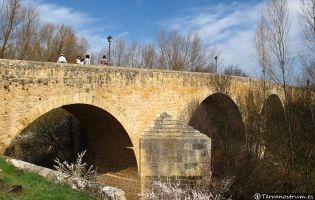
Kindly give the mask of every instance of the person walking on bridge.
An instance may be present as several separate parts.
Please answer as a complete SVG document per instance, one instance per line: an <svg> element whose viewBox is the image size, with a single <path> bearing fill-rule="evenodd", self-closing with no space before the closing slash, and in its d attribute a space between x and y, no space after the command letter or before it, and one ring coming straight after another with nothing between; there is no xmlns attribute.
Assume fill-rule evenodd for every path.
<svg viewBox="0 0 315 200"><path fill-rule="evenodd" d="M81 56L77 56L76 63L77 64L83 64L81 61Z"/></svg>
<svg viewBox="0 0 315 200"><path fill-rule="evenodd" d="M100 65L104 65L107 66L108 64L108 60L106 59L106 55L104 55L100 61Z"/></svg>
<svg viewBox="0 0 315 200"><path fill-rule="evenodd" d="M85 59L84 60L84 64L86 65L90 65L90 55L86 55Z"/></svg>
<svg viewBox="0 0 315 200"><path fill-rule="evenodd" d="M60 55L57 60L57 63L67 63L67 61L63 54L60 54Z"/></svg>

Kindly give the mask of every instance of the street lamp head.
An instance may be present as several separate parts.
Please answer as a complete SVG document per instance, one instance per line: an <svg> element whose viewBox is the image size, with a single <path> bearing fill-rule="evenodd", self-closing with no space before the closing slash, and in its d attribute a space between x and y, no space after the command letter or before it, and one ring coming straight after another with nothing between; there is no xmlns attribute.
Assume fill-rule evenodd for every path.
<svg viewBox="0 0 315 200"><path fill-rule="evenodd" d="M110 44L111 43L113 39L112 36L109 35L107 38L107 40Z"/></svg>

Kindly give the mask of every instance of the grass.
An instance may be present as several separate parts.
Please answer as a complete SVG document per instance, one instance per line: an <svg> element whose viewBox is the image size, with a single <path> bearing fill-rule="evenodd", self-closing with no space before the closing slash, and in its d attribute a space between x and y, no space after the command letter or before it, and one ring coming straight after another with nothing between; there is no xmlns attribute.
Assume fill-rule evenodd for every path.
<svg viewBox="0 0 315 200"><path fill-rule="evenodd" d="M7 163L2 159L0 157L0 200L7 200L14 199L21 200L64 200L62 199L71 200L83 200L98 199L89 193L84 191L80 192L76 192L72 190L69 186L55 184L36 174L22 171ZM22 190L17 192L9 192L16 184L22 186Z"/></svg>

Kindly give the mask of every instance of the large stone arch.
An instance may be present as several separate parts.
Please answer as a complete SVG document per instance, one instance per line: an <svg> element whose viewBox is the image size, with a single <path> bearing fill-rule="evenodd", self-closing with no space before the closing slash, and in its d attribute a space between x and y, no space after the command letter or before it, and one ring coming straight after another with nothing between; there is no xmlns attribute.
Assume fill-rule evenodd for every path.
<svg viewBox="0 0 315 200"><path fill-rule="evenodd" d="M234 169L238 168L242 162L242 158L245 147L245 127L241 113L235 101L227 95L222 93L214 93L203 100L199 106L197 107L190 120L189 125L210 137L212 141L212 152L211 161L214 167L215 173L219 175L224 174L231 171L233 173Z"/></svg>
<svg viewBox="0 0 315 200"><path fill-rule="evenodd" d="M110 105L104 100L95 96L80 93L75 95L67 95L49 99L34 107L27 113L18 120L16 127L11 130L11 139L9 143L23 130L27 127L34 121L43 115L57 108L63 108L75 116L79 121L83 123L84 128L88 131L95 129L95 134L91 135L92 139L98 143L91 144L94 148L92 155L95 159L93 164L100 166L103 164L101 156L94 155L97 153L100 155L105 153L101 151L110 150L103 146L102 147L102 142L104 143L106 139L102 133L105 129L112 133L116 133L112 129L120 130L124 136L114 135L112 143L115 144L115 142L126 145L128 142L131 145L126 146L126 151L132 151L135 158L135 167L137 167L138 161L138 156L134 149L134 144L138 144L130 137L130 130L127 129L125 125L127 122L125 118L125 115L116 110L114 105ZM112 120L110 125L99 123L95 117L99 119L103 117L104 121L108 120ZM117 159L123 159L123 155L117 155ZM94 119L96 124L93 128L91 125ZM93 115L87 116L90 112ZM112 152L117 153L117 151L115 152L112 148ZM90 123L86 121L91 120Z"/></svg>

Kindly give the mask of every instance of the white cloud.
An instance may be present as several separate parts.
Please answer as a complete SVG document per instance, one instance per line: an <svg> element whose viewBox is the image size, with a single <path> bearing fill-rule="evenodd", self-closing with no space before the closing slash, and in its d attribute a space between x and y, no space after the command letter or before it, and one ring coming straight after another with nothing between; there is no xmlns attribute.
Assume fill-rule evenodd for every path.
<svg viewBox="0 0 315 200"><path fill-rule="evenodd" d="M184 11L183 15L161 23L165 27L176 29L184 33L191 31L197 31L207 46L208 45L218 45L222 54L221 56L225 63L239 64L244 71L253 75L257 72L257 64L255 61L253 54L254 50L252 44L253 37L255 32L257 21L259 17L259 11L264 2L254 4L244 3L228 3L206 8L197 8ZM299 0L288 0L288 6L290 11L290 15L292 19L291 33L291 46L299 46L299 29L297 21L297 13L299 9Z"/></svg>
<svg viewBox="0 0 315 200"><path fill-rule="evenodd" d="M98 19L90 17L87 13L75 10L71 8L66 7L51 3L48 3L42 0L23 0L23 4L28 4L36 8L36 9L40 16L41 21L45 23L50 23L63 24L70 25L76 28L76 29L81 28L86 24L91 23L96 21Z"/></svg>
<svg viewBox="0 0 315 200"><path fill-rule="evenodd" d="M124 32L120 33L117 35L116 34L116 38L123 38L129 35L129 32Z"/></svg>
<svg viewBox="0 0 315 200"><path fill-rule="evenodd" d="M39 14L42 23L48 23L63 24L68 25L73 27L77 33L78 37L84 37L88 40L90 51L98 51L105 47L105 40L106 42L105 36L101 35L100 32L106 32L106 27L99 28L97 24L100 20L91 16L87 13L67 7L53 3L46 2L45 0L22 0L23 4L30 5L36 9Z"/></svg>

